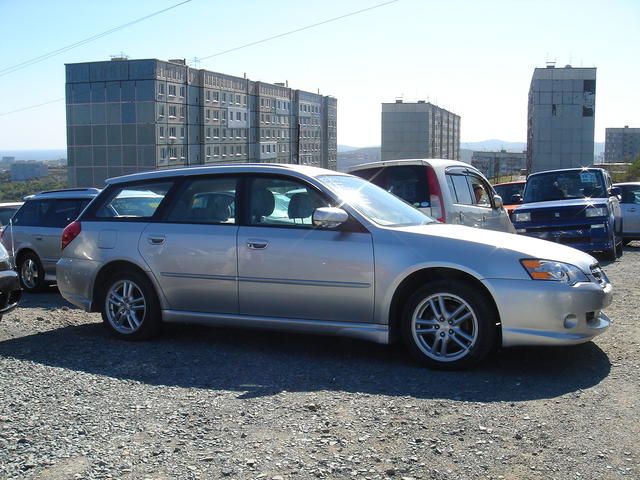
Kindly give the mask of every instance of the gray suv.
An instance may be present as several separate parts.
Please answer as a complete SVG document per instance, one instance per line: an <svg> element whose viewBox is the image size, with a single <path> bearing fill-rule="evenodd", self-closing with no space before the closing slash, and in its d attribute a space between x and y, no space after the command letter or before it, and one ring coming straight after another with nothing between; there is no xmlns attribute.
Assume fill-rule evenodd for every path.
<svg viewBox="0 0 640 480"><path fill-rule="evenodd" d="M569 247L528 237L437 222L394 195L358 177L311 167L259 164L242 164L147 172L109 180L105 189L62 234L62 256L57 266L58 287L64 298L86 310L101 312L105 325L117 336L130 339L146 339L157 332L164 321L274 329L348 336L384 343L402 338L409 352L425 364L447 368L462 367L478 362L499 345L566 345L586 342L606 330L611 322L602 311L612 301L612 287L594 257Z"/></svg>
<svg viewBox="0 0 640 480"><path fill-rule="evenodd" d="M10 225L6 227L1 240L5 248L14 257L14 263L18 272L22 288L29 292L37 292L43 290L48 284L56 281L55 274L56 263L60 257L61 248L60 239L64 228L76 218L100 191L94 188L85 189L81 188L41 192L24 198L25 202L14 215Z"/></svg>

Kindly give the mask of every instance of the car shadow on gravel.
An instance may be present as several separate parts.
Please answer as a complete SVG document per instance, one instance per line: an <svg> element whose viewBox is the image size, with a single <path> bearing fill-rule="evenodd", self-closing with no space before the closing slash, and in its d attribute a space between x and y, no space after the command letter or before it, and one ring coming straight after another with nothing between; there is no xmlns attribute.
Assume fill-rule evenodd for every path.
<svg viewBox="0 0 640 480"><path fill-rule="evenodd" d="M232 391L239 393L241 399L275 395L283 391L296 392L334 391L379 395L486 402L503 401L522 401L555 397L594 386L609 374L611 365L607 355L593 342L578 346L561 348L522 348L502 350L475 369L458 372L445 372L426 369L412 362L400 346L385 346L350 339L248 330L171 325L158 339L146 342L130 342L114 339L98 322L60 328L0 342L0 356L39 363L43 365L153 385Z"/></svg>

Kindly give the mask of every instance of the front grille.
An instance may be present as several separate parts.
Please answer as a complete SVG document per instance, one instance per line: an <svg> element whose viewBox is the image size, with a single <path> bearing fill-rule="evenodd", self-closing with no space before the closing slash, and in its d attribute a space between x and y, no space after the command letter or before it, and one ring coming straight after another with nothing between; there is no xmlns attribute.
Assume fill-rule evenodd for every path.
<svg viewBox="0 0 640 480"><path fill-rule="evenodd" d="M549 208L540 208L531 210L531 222L537 222L553 221L564 220L574 220L580 218L585 218L585 206L561 206L563 207Z"/></svg>

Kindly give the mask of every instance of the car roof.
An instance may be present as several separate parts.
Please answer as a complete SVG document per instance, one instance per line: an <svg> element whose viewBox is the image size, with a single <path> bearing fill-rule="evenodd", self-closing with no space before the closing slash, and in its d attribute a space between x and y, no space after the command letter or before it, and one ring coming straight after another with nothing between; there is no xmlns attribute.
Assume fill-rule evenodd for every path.
<svg viewBox="0 0 640 480"><path fill-rule="evenodd" d="M612 185L617 186L627 186L640 185L640 182L621 182L619 183L615 183Z"/></svg>
<svg viewBox="0 0 640 480"><path fill-rule="evenodd" d="M3 203L0 203L0 208L13 207L20 207L25 202L7 202Z"/></svg>
<svg viewBox="0 0 640 480"><path fill-rule="evenodd" d="M73 188L69 189L63 189L39 192L35 194L23 197L25 201L44 199L89 199L97 196L100 192L100 190L96 188Z"/></svg>
<svg viewBox="0 0 640 480"><path fill-rule="evenodd" d="M591 171L595 170L602 171L602 172L606 171L605 169L596 167L575 167L577 168L573 168L559 169L542 171L529 174L529 178L531 176L543 174L559 172L582 171Z"/></svg>
<svg viewBox="0 0 640 480"><path fill-rule="evenodd" d="M470 167L477 171L477 168L467 163L458 160L442 159L400 159L398 160L388 160L366 163L350 167L348 171L353 172L365 169L389 166L418 165L429 165L435 167L440 167L444 168L452 166L465 167Z"/></svg>
<svg viewBox="0 0 640 480"><path fill-rule="evenodd" d="M108 185L129 182L133 182L154 179L168 179L176 177L232 173L230 174L245 173L289 173L299 174L303 176L315 177L323 175L346 175L340 172L304 165L282 164L256 163L244 163L240 164L223 164L208 166L159 170L138 173L107 179L106 182Z"/></svg>
<svg viewBox="0 0 640 480"><path fill-rule="evenodd" d="M519 180L517 181L503 182L501 183L493 184L494 187L499 186L507 185L526 184L526 180Z"/></svg>

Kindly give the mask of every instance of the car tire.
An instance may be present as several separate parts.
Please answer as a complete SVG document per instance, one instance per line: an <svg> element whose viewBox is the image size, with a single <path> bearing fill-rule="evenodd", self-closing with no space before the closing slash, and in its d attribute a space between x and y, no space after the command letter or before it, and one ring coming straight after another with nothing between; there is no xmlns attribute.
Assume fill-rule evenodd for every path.
<svg viewBox="0 0 640 480"><path fill-rule="evenodd" d="M615 231L613 231L610 240L611 246L605 253L605 258L610 261L614 261L620 256L619 251L622 252L621 241L619 244Z"/></svg>
<svg viewBox="0 0 640 480"><path fill-rule="evenodd" d="M161 309L156 293L152 284L145 274L137 271L119 271L109 277L102 287L101 304L101 310L103 322L110 332L119 338L130 340L145 340L158 334L161 324Z"/></svg>
<svg viewBox="0 0 640 480"><path fill-rule="evenodd" d="M20 284L24 291L35 293L41 292L46 288L45 275L44 269L40 260L34 252L28 251L20 256L18 261L17 268Z"/></svg>
<svg viewBox="0 0 640 480"><path fill-rule="evenodd" d="M473 287L457 280L440 280L428 283L417 290L410 296L405 306L401 323L401 333L403 341L411 356L426 366L449 370L460 369L470 367L481 362L498 344L497 313L486 297ZM444 303L444 312L441 310Z"/></svg>

